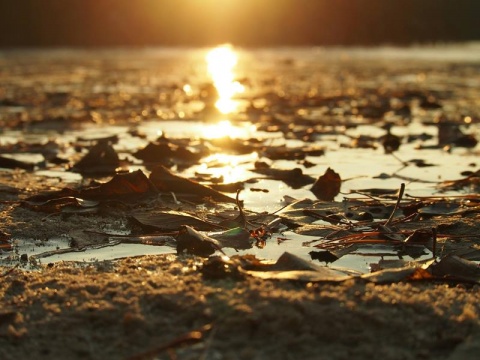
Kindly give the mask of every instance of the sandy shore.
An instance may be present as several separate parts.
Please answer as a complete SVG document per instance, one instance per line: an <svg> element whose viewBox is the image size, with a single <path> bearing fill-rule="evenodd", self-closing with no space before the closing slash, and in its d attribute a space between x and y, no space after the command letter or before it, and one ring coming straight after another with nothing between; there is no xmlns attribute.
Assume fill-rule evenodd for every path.
<svg viewBox="0 0 480 360"><path fill-rule="evenodd" d="M259 280L251 277L241 278L205 279L200 272L200 258L168 255L133 258L112 262L97 263L84 267L63 263L54 264L34 272L3 268L0 283L0 358L5 359L99 359L132 359L149 358L172 359L348 359L475 359L480 349L479 287L419 282L382 285L352 280L338 284Z"/></svg>

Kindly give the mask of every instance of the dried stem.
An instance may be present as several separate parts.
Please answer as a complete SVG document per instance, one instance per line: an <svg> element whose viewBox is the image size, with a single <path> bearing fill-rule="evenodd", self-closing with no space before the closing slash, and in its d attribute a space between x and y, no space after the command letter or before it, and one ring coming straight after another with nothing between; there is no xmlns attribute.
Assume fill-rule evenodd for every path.
<svg viewBox="0 0 480 360"><path fill-rule="evenodd" d="M405 185L406 184L402 183L401 184L398 196L397 201L393 210L390 216L386 222L385 222L384 226L388 226L393 219L394 215L398 208L403 196L405 189Z"/></svg>

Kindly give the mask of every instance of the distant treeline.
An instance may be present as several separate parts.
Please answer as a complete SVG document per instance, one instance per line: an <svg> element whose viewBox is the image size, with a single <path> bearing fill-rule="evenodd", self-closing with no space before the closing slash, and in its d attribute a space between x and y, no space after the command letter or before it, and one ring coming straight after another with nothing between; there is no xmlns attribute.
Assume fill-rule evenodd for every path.
<svg viewBox="0 0 480 360"><path fill-rule="evenodd" d="M307 45L366 45L480 40L480 0L0 0L0 47L63 46L147 46L166 45L199 46L230 42L236 45L252 46Z"/></svg>

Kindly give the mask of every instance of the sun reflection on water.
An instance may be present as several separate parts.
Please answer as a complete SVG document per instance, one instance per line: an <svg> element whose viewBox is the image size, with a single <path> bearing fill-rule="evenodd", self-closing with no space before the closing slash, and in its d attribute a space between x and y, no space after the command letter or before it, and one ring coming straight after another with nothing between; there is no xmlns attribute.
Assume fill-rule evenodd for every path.
<svg viewBox="0 0 480 360"><path fill-rule="evenodd" d="M254 161L258 160L258 154L254 153L241 156L218 153L219 154L214 154L204 159L204 160L197 170L199 172L208 173L215 177L223 177L223 183L227 184L245 180L247 173L248 164Z"/></svg>
<svg viewBox="0 0 480 360"><path fill-rule="evenodd" d="M201 129L202 138L209 139L214 139L226 137L235 138L247 138L251 136L256 130L255 126L253 125L246 126L234 125L228 120L222 120L217 123L211 124L204 124Z"/></svg>
<svg viewBox="0 0 480 360"><path fill-rule="evenodd" d="M238 108L238 103L234 100L234 96L245 91L244 86L237 81L235 81L235 75L234 70L238 60L238 56L237 54L230 45L223 45L210 50L207 54L205 59L206 59L209 75L212 77L213 83L218 93L218 99L215 104L216 108L223 114L230 114L235 112Z"/></svg>

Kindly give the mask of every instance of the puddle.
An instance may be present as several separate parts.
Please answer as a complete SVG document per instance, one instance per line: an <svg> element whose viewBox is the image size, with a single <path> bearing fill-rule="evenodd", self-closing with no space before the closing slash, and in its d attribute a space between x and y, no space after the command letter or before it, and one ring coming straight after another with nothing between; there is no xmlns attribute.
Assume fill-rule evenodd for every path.
<svg viewBox="0 0 480 360"><path fill-rule="evenodd" d="M343 256L339 259L332 263L332 266L342 268L353 269L362 273L367 273L372 271L387 268L389 263L396 264L396 267L406 266L402 262L421 262L427 260L432 259L433 255L430 250L423 246L416 249L418 253L413 256L404 254L390 246L366 246L368 245L357 248L357 250L349 254ZM401 265L398 264L402 261Z"/></svg>
<svg viewBox="0 0 480 360"><path fill-rule="evenodd" d="M254 255L258 258L274 262L286 251L307 261L311 261L320 265L328 266L333 269L346 270L354 273L363 274L389 266L388 263L430 260L433 257L431 251L421 245L410 250L410 254L403 253L393 246L371 245L359 246L353 251L336 260L327 262L316 259L312 253L320 249L308 244L319 243L319 237L300 235L290 231L279 234L273 234L265 243L263 247L254 246L246 250L237 250L230 248L223 248L223 252L228 256L243 255ZM14 251L0 252L0 265L9 265L17 263L21 256L26 257L31 260L24 259L20 262L26 268L31 268L33 256L35 263L45 264L63 261L82 262L90 262L103 261L145 255L176 254L176 249L171 246L159 246L136 244L111 243L88 247L81 250L73 250L69 245L69 238L59 237L43 241L28 239L17 239L13 241Z"/></svg>
<svg viewBox="0 0 480 360"><path fill-rule="evenodd" d="M111 260L128 257L146 255L154 255L176 253L175 249L170 246L154 246L138 244L120 244L112 242L112 245L103 244L92 246L79 250L72 249L69 245L70 240L64 237L58 237L42 241L30 239L17 239L13 240L13 250L0 252L0 265L11 265L20 262L26 268L33 268L32 263L41 264L45 264L63 261L82 262L91 262Z"/></svg>
<svg viewBox="0 0 480 360"><path fill-rule="evenodd" d="M72 261L92 262L97 261L111 260L128 257L133 257L143 255L154 255L175 253L175 250L170 247L164 246L151 246L131 244L119 244L111 247L105 247L101 249L87 249L81 252L74 252L51 256L43 259L43 262Z"/></svg>
<svg viewBox="0 0 480 360"><path fill-rule="evenodd" d="M417 143L403 144L394 156L384 153L383 149L350 149L340 147L339 140L318 141L325 147L325 155L320 157L307 157L306 159L316 165L307 169L303 167L303 173L316 178L330 166L345 179L342 185L341 193L334 200L341 201L346 197L357 197L348 193L353 191L375 188L399 188L401 182L407 183L407 194L415 196L426 196L439 194L436 184L441 181L459 178L462 172L477 163L478 157L475 151L458 148L450 152L445 152L438 149L430 150L417 150ZM265 160L257 152L244 155L237 155L217 153L202 159L201 163L181 172L185 176L192 176L196 173L208 174L215 177L223 176L226 183L246 180L256 177L258 182L244 185L246 190L241 194L247 208L256 211L274 211L282 206L283 196L287 194L295 198L310 198L312 195L308 188L294 189L279 181L264 179L265 177L251 171L254 161ZM143 123L138 127L139 131L145 134L147 139L153 140L166 133L172 139L196 139L215 138L219 135L225 136L222 123L217 134L215 125L206 125L199 121L156 121L150 120ZM91 129L65 133L66 138L96 139L100 137L119 136L118 142L113 146L120 151L128 151L146 146L147 141L129 136L127 127L107 127L95 132ZM255 125L251 123L237 125L229 123L227 127L232 135L238 135L239 138L278 139L278 134L273 133L255 132ZM70 183L80 180L79 174L53 170L38 170L39 175L61 178ZM419 123L412 123L402 132L419 133L436 133L436 127L423 125ZM297 161L277 160L271 166L277 168L288 168L300 167ZM413 164L406 166L401 163L419 159L433 166L421 168ZM148 174L149 170L139 164L135 169L140 169ZM455 192L441 192L445 195L453 195ZM293 146L298 146L298 141L289 143ZM358 134L364 131L359 126Z"/></svg>
<svg viewBox="0 0 480 360"><path fill-rule="evenodd" d="M71 172L67 172L63 170L40 170L35 173L39 176L40 176L48 178L54 178L66 184L77 184L81 182L83 178L80 174Z"/></svg>

